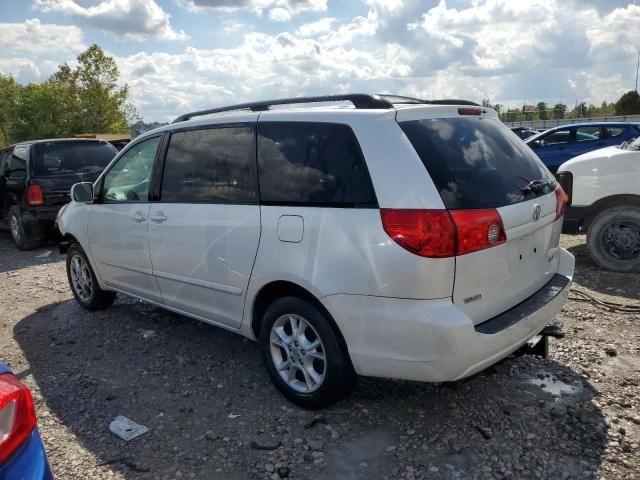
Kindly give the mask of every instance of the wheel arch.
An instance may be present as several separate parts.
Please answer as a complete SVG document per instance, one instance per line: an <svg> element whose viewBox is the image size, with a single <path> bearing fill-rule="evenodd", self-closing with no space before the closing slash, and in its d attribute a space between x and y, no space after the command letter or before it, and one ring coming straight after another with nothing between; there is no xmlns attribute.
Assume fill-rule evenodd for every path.
<svg viewBox="0 0 640 480"><path fill-rule="evenodd" d="M628 194L622 194L618 195L613 195L600 199L590 206L583 220L582 229L584 232L588 232L590 226L594 219L601 213L609 208L630 205L640 207L640 195Z"/></svg>
<svg viewBox="0 0 640 480"><path fill-rule="evenodd" d="M347 353L347 357L351 363L349 350L344 337L338 325L329 311L315 295L305 288L291 281L277 280L268 283L261 287L254 298L251 310L250 328L255 338L259 338L262 317L269 305L279 298L290 296L297 297L307 301L319 309L328 320L331 326L335 331L342 346Z"/></svg>

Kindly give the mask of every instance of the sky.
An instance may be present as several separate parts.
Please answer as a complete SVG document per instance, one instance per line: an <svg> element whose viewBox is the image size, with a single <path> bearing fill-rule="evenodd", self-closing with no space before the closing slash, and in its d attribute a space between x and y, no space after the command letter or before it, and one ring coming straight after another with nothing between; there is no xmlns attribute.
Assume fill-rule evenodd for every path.
<svg viewBox="0 0 640 480"><path fill-rule="evenodd" d="M462 98L477 101L487 98L512 107L540 101L573 105L577 102L595 103L615 101L621 94L634 88L638 50L640 46L640 1L607 0L0 0L0 71L23 83L46 80L62 63L72 64L79 53L95 42L117 61L123 82L129 86L131 98L145 121L169 121L185 111L270 98L339 93L391 93L424 98Z"/></svg>

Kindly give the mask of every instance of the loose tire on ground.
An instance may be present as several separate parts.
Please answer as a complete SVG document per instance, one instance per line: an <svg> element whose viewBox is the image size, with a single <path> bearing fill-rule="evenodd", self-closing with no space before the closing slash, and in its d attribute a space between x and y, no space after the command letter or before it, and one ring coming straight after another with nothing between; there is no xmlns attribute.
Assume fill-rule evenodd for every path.
<svg viewBox="0 0 640 480"><path fill-rule="evenodd" d="M77 302L85 309L92 311L103 309L109 307L114 301L116 297L116 292L102 290L99 286L94 272L82 248L78 243L74 243L69 248L67 254L66 263L67 275L70 287Z"/></svg>
<svg viewBox="0 0 640 480"><path fill-rule="evenodd" d="M259 340L264 363L271 378L282 394L293 403L308 409L318 409L334 403L349 394L355 384L356 376L343 343L336 328L331 324L331 320L312 303L296 297L284 297L273 302L266 310L262 319ZM298 329L297 335L293 330L297 325ZM287 361L291 363L287 369Z"/></svg>
<svg viewBox="0 0 640 480"><path fill-rule="evenodd" d="M640 271L640 207L630 205L613 207L603 211L591 222L587 234L587 247L591 256L598 265L605 269L620 272L627 272Z"/></svg>
<svg viewBox="0 0 640 480"><path fill-rule="evenodd" d="M27 234L22 216L19 207L15 205L9 208L8 221L12 239L19 250L31 250L39 247L42 243L44 236L43 232L39 227L35 226L29 229L29 234Z"/></svg>

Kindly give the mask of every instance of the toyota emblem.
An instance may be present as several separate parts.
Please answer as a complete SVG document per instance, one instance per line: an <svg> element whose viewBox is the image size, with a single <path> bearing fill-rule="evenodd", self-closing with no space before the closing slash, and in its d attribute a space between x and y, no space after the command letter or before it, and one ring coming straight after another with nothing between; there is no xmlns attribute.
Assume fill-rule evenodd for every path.
<svg viewBox="0 0 640 480"><path fill-rule="evenodd" d="M540 204L535 204L533 208L532 215L532 217L534 221L538 221L541 215L541 213L542 209Z"/></svg>

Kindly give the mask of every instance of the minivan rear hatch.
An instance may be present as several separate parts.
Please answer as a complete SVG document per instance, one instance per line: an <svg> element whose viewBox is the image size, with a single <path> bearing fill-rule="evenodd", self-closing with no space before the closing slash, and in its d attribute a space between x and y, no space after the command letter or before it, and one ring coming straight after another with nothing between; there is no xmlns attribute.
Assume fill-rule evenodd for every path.
<svg viewBox="0 0 640 480"><path fill-rule="evenodd" d="M402 109L397 116L399 124L423 162L439 192L445 206L455 219L457 212L468 212L470 218L479 211L498 212L505 233L500 244L456 256L455 281L452 294L453 302L477 324L487 320L513 307L533 294L551 280L558 268L558 253L561 222L556 221L558 215L559 191L554 178L538 158L522 141L497 119L494 112L479 108L460 107L447 116L403 120Z"/></svg>

